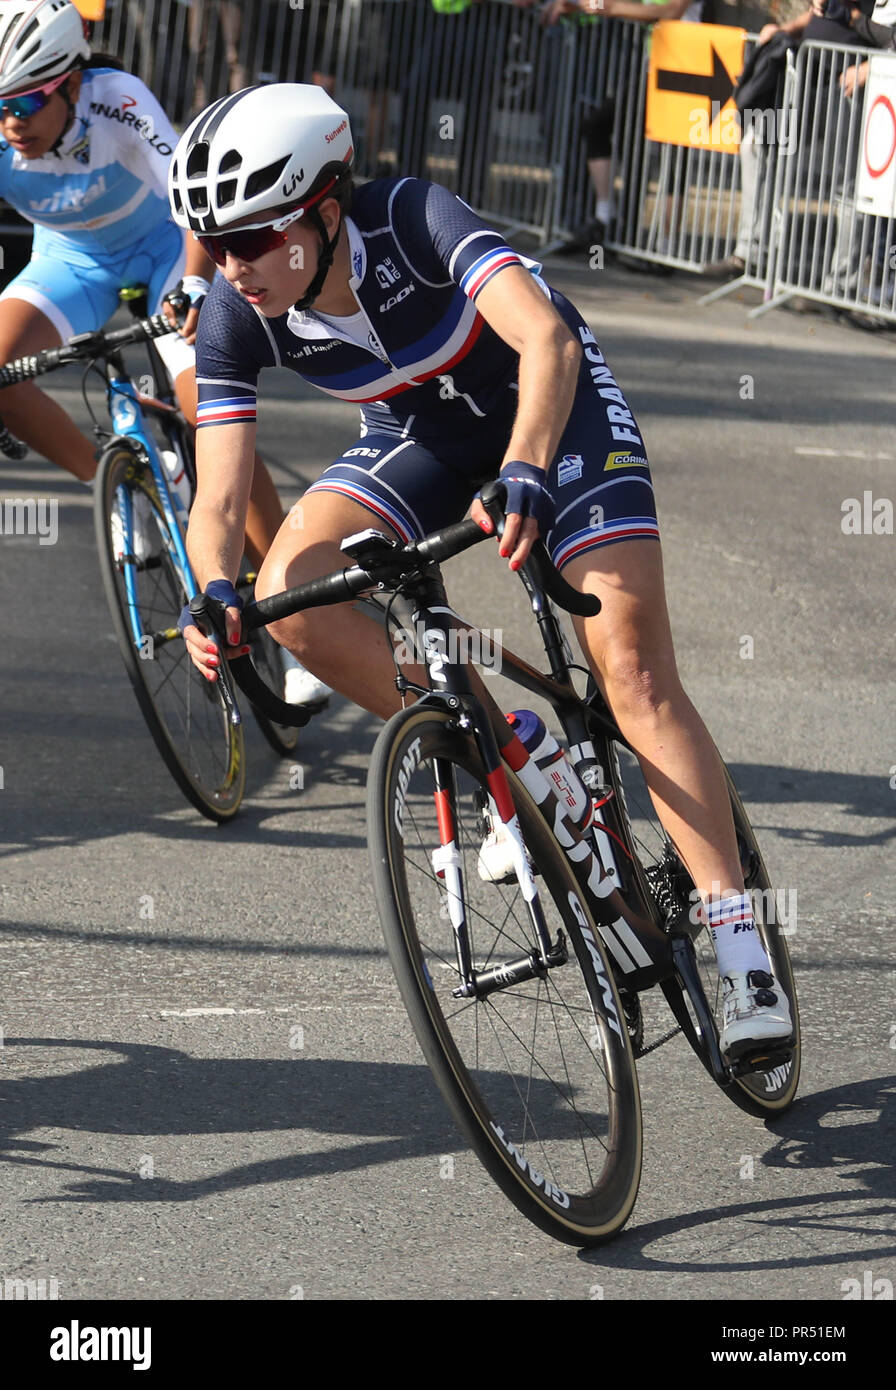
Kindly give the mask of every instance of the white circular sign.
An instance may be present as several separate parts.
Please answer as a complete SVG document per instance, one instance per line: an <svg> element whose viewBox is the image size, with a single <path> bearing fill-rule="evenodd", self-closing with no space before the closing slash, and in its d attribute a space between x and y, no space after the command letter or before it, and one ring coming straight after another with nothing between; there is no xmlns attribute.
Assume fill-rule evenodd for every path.
<svg viewBox="0 0 896 1390"><path fill-rule="evenodd" d="M896 110L887 96L879 94L874 101L867 117L864 146L864 154L867 170L872 178L879 178L888 170L896 153Z"/></svg>

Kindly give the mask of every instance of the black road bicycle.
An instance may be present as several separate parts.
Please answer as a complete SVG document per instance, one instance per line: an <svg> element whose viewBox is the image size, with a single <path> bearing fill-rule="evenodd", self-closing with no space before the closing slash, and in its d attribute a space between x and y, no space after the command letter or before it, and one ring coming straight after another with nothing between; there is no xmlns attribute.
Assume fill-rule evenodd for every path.
<svg viewBox="0 0 896 1390"><path fill-rule="evenodd" d="M523 1213L556 1238L580 1246L594 1245L618 1233L634 1206L641 1174L642 1130L636 1059L681 1032L725 1095L755 1115L778 1115L794 1100L800 1069L800 1034L793 975L768 876L749 820L729 776L728 784L747 892L751 891L759 933L791 1004L795 1033L789 1044L728 1066L719 1051L720 985L708 931L695 919L692 879L654 812L637 761L593 683L583 699L572 686L573 660L551 601L583 616L599 611L599 601L567 586L539 542L521 572L542 637L551 674L541 673L506 649L500 653L501 674L551 704L566 735L571 759L593 796L596 820L583 839L574 831L533 762L514 772L501 755L511 738L509 726L467 664L469 626L449 608L438 564L486 538L476 523L468 519L408 546L369 530L342 543L351 567L251 605L242 616L248 630L307 608L388 592L387 616L421 637L428 685L415 685L398 669L397 687L415 699L385 724L375 746L368 780L367 819L376 898L392 966L420 1045L451 1110L488 1172ZM478 870L489 805L496 808L514 845L514 868L504 882L489 881ZM249 656L232 662L232 676L255 704L286 723L290 710L263 688ZM645 1040L640 995L658 985L677 1025L655 1041ZM190 605L205 631L220 630L221 611L202 594ZM501 485L490 485L482 497L499 526Z"/></svg>
<svg viewBox="0 0 896 1390"><path fill-rule="evenodd" d="M239 711L223 686L207 683L192 664L175 623L181 608L198 592L184 546L187 512L170 480L182 470L188 482L190 501L196 488L192 433L177 406L166 369L153 340L174 331L165 316L146 317L146 286L134 286L120 292L137 321L127 329L78 335L62 346L11 362L0 370L0 387L28 380L67 365L84 364L83 394L99 445L99 461L94 487L94 516L98 554L106 596L126 671L154 743L181 791L202 814L215 822L231 818L239 808L245 787L244 740ZM254 658L268 685L283 694L284 676L279 647L263 628L254 637ZM254 710L263 735L277 753L285 757L294 753L301 716L284 727ZM93 372L102 380L113 429L100 422L85 388ZM147 372L135 380L122 359L125 347L145 346ZM0 451L21 459L27 450L0 424ZM244 573L239 588L251 598L254 574Z"/></svg>

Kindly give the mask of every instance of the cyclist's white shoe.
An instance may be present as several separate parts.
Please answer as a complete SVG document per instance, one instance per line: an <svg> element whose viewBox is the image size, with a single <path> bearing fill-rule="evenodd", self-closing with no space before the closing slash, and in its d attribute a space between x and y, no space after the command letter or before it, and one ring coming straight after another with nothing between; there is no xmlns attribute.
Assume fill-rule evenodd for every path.
<svg viewBox="0 0 896 1390"><path fill-rule="evenodd" d="M505 826L498 816L497 808L490 796L486 807L482 807L482 828L484 832L484 839L478 855L478 873L481 881L495 883L512 883L516 881L516 873L512 841ZM527 858L530 869L534 868L527 850Z"/></svg>
<svg viewBox="0 0 896 1390"><path fill-rule="evenodd" d="M328 703L332 689L303 667L286 649L282 649L282 659L285 672L284 687L284 700L289 704L315 709L322 708Z"/></svg>
<svg viewBox="0 0 896 1390"><path fill-rule="evenodd" d="M793 1038L793 1026L789 1003L780 984L765 970L752 970L747 972L731 972L723 977L723 1026L720 1038L721 1052L729 1063L766 1048L785 1047Z"/></svg>
<svg viewBox="0 0 896 1390"><path fill-rule="evenodd" d="M142 563L148 560L159 548L158 528L150 502L142 491L136 490L131 492L132 532L132 552L135 560ZM110 519L110 526L113 543L113 554L116 562L120 562L125 554L124 525L117 502L113 507Z"/></svg>
<svg viewBox="0 0 896 1390"><path fill-rule="evenodd" d="M486 812L490 827L483 841L478 857L478 873L481 880L494 883L507 883L515 880L515 873L512 843L505 827L501 821Z"/></svg>

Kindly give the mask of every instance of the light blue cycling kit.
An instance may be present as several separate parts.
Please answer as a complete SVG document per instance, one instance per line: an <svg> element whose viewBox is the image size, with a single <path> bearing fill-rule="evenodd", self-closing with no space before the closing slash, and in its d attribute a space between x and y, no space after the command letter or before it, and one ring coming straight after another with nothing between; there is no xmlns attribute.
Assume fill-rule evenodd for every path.
<svg viewBox="0 0 896 1390"><path fill-rule="evenodd" d="M53 324L62 339L100 327L116 310L120 287L143 282L149 286L149 312L158 312L163 295L183 276L185 234L172 222L167 195L167 171L177 138L162 108L146 87L134 76L110 68L85 69L73 121L55 152L30 160L0 141L0 196L36 226L31 263L5 288L0 298L26 300L40 310ZM169 345L176 348L181 371L192 363L192 349L172 335Z"/></svg>

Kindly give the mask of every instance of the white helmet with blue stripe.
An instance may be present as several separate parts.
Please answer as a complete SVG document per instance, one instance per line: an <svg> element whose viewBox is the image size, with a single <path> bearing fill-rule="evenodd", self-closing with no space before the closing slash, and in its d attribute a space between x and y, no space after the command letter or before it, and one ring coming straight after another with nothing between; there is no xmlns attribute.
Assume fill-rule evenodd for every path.
<svg viewBox="0 0 896 1390"><path fill-rule="evenodd" d="M0 5L0 97L6 97L43 87L75 70L91 58L91 49L86 37L84 20L72 0L4 0Z"/></svg>

